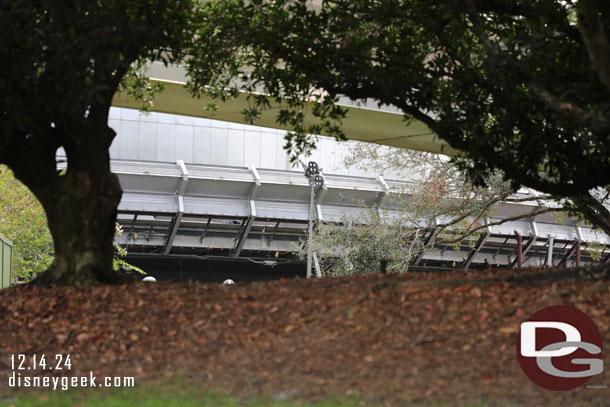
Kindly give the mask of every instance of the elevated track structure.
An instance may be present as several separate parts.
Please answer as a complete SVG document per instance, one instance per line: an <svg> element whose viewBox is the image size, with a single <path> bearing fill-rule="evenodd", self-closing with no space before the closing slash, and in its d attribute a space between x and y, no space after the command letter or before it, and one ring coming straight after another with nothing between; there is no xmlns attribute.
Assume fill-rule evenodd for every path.
<svg viewBox="0 0 610 407"><path fill-rule="evenodd" d="M306 238L309 218L310 186L303 172L260 168L186 164L182 161L171 163L113 160L110 166L120 179L124 192L119 208L118 220L125 231L116 241L128 248L131 255L227 259L232 260L248 259L261 264L269 264L297 261L295 253ZM490 227L482 233L468 237L458 245L440 245L415 259L412 266L416 270L427 269L434 270L448 268L569 266L590 264L610 260L610 238L604 234L568 221L563 225L548 213L534 218L526 218ZM315 221L341 222L345 217L361 217L371 207L378 207L389 216L398 209L387 196L397 190L408 190L409 182L376 178L324 174L325 184L315 192ZM495 207L495 216L488 223L533 212L535 205L523 203L501 203ZM529 192L524 189L517 197L526 197Z"/></svg>
<svg viewBox="0 0 610 407"><path fill-rule="evenodd" d="M139 103L122 94L115 95L109 123L119 134L111 148L112 169L118 175L125 192L119 207L119 221L126 232L116 240L128 247L131 256L155 259L219 259L231 261L247 260L265 266L299 261L293 256L299 245L305 239L309 217L310 186L302 172L292 170L283 149L283 129L275 122L276 106L264 112L254 127L244 122L243 110L248 104L246 94L220 104L215 114L203 108L212 100L193 98L185 86L187 79L181 67L152 63L148 72L151 81L164 84L165 89L155 101L151 118L138 113ZM416 258L411 267L417 269L548 266L587 264L610 261L610 237L570 220L562 224L550 215L545 214L489 227L485 233L471 236L457 246L440 245ZM390 214L397 210L386 197L396 188L408 187L408 182L392 180L408 177L386 177L334 168L345 147L332 140L322 139L312 158L325 169L325 186L315 196L315 221L339 222L343 216L356 216L370 206L376 206ZM341 125L348 139L390 146L451 155L456 152L420 122L414 121L407 125L401 112L391 106L379 106L373 101L342 100L339 104L348 108L348 115ZM531 213L536 204L501 203L496 206L494 221ZM536 192L523 189L518 195L525 198Z"/></svg>

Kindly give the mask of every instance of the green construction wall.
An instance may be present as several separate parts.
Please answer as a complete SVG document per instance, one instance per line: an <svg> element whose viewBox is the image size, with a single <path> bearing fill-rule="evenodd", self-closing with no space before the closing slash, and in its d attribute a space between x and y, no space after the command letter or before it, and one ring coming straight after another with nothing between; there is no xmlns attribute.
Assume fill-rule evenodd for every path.
<svg viewBox="0 0 610 407"><path fill-rule="evenodd" d="M11 280L12 264L12 253L13 245L11 241L7 239L0 235L0 289L10 287Z"/></svg>

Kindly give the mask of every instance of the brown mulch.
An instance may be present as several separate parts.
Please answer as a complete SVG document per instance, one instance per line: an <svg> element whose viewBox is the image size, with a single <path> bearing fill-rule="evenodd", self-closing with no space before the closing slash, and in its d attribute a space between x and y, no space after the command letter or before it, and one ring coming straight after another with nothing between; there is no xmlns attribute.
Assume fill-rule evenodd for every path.
<svg viewBox="0 0 610 407"><path fill-rule="evenodd" d="M532 283L527 274L501 273L501 278L472 280L483 272L445 274L371 275L335 279L293 280L228 286L193 283L139 283L117 286L51 288L23 287L0 291L0 377L11 375L10 354L71 354L72 368L66 375L135 376L137 384L162 382L177 377L186 383L231 393L237 397L259 396L310 401L334 396L356 395L371 405L416 405L444 401L453 406L468 401L487 401L489 405L558 406L610 406L610 389L582 387L568 392L550 392L533 385L521 371L514 353L520 323L537 310L548 305L571 304L589 315L600 329L605 345L610 344L610 281L564 280ZM592 378L587 384L598 386L609 385L609 372ZM0 394L7 392L7 380L1 379ZM607 351L604 356L606 370L610 365Z"/></svg>

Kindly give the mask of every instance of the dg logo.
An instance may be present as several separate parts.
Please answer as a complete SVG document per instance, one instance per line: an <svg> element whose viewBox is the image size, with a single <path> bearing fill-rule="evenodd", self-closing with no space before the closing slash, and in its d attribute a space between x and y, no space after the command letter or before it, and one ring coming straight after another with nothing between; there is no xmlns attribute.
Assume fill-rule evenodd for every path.
<svg viewBox="0 0 610 407"><path fill-rule="evenodd" d="M531 315L529 319L521 324L520 336L517 346L517 357L523 371L534 383L548 390L563 391L574 389L582 385L592 377L603 372L603 347L601 335L595 324L587 315L575 308L568 306L558 305L544 308Z"/></svg>

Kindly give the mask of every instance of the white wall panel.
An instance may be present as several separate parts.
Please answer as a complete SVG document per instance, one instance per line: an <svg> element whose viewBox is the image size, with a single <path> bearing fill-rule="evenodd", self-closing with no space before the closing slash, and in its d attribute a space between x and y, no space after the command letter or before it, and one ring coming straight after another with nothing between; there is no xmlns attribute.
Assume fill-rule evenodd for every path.
<svg viewBox="0 0 610 407"><path fill-rule="evenodd" d="M194 124L194 119L193 117L183 116L175 116L176 122L176 124L181 125L189 126L193 126Z"/></svg>
<svg viewBox="0 0 610 407"><path fill-rule="evenodd" d="M210 163L217 165L228 165L228 128L216 128L212 127L211 132L211 156Z"/></svg>
<svg viewBox="0 0 610 407"><path fill-rule="evenodd" d="M120 157L123 159L138 159L139 153L139 122L130 120L121 120L121 134Z"/></svg>
<svg viewBox="0 0 610 407"><path fill-rule="evenodd" d="M206 118L194 118L194 125L200 127L210 127L211 125L211 120Z"/></svg>
<svg viewBox="0 0 610 407"><path fill-rule="evenodd" d="M115 107L111 107L109 111L109 119L120 119L121 117L121 110L123 110L123 109Z"/></svg>
<svg viewBox="0 0 610 407"><path fill-rule="evenodd" d="M121 120L125 120L138 121L139 119L140 114L138 110L128 109L121 109L120 114L120 118Z"/></svg>
<svg viewBox="0 0 610 407"><path fill-rule="evenodd" d="M212 128L228 129L228 122L225 122L217 120L210 120L210 124Z"/></svg>
<svg viewBox="0 0 610 407"><path fill-rule="evenodd" d="M266 131L261 131L261 159L260 168L266 168L273 169L277 168L276 163L276 155L277 145L276 134Z"/></svg>
<svg viewBox="0 0 610 407"><path fill-rule="evenodd" d="M286 170L290 168L289 156L287 151L283 147L285 143L284 136L284 132L276 132L275 136L276 144L276 168Z"/></svg>
<svg viewBox="0 0 610 407"><path fill-rule="evenodd" d="M245 147L244 156L244 166L248 166L253 165L256 167L261 167L261 134L260 130L245 130L244 143Z"/></svg>
<svg viewBox="0 0 610 407"><path fill-rule="evenodd" d="M140 122L149 122L158 123L159 121L159 113L155 112L147 112L149 113L144 112L140 112L139 119Z"/></svg>
<svg viewBox="0 0 610 407"><path fill-rule="evenodd" d="M121 121L118 119L109 119L108 123L109 127L115 131L116 135L113 141L109 150L111 158L116 159L120 159L120 146L121 142L120 137L120 125ZM120 118L120 109L114 107L110 109L114 116Z"/></svg>
<svg viewBox="0 0 610 407"><path fill-rule="evenodd" d="M193 163L193 138L194 128L192 124L190 125L176 125L176 156L175 160L182 160L186 163Z"/></svg>
<svg viewBox="0 0 610 407"><path fill-rule="evenodd" d="M112 107L109 114L109 125L118 133L110 149L111 157L115 159L135 159L151 161L174 162L180 158L188 163L199 164L225 165L245 167L251 165L262 168L289 170L301 167L291 167L288 154L283 148L285 131L249 125L230 123L212 119L196 118L159 113L142 113L135 110ZM318 162L327 174L334 174L360 176L377 176L371 172L354 168L344 168L343 161L352 141L342 142L326 137L319 137L318 148L308 157L301 158L306 162L312 160ZM386 178L396 178L395 174L388 174Z"/></svg>
<svg viewBox="0 0 610 407"><path fill-rule="evenodd" d="M158 122L161 123L171 124L175 124L175 120L176 116L174 115L162 113L159 113L158 116Z"/></svg>
<svg viewBox="0 0 610 407"><path fill-rule="evenodd" d="M157 161L158 129L158 123L154 122L147 122L141 121L139 129L140 133L139 142L139 155L138 159L142 160L153 161Z"/></svg>
<svg viewBox="0 0 610 407"><path fill-rule="evenodd" d="M206 127L194 126L193 155L193 163L211 163L211 127Z"/></svg>
<svg viewBox="0 0 610 407"><path fill-rule="evenodd" d="M325 137L324 138L320 137L319 144L319 149L321 153L321 159L319 164L322 169L327 173L332 174L333 172L331 171L335 166L336 141L332 139Z"/></svg>
<svg viewBox="0 0 610 407"><path fill-rule="evenodd" d="M243 124L241 130L232 128L228 128L228 164L234 166L239 166L241 167L246 166L244 162L245 134L244 136Z"/></svg>
<svg viewBox="0 0 610 407"><path fill-rule="evenodd" d="M158 134L157 157L158 161L172 162L176 162L175 146L176 142L175 133L176 127L174 124L164 123L159 122L158 127Z"/></svg>

